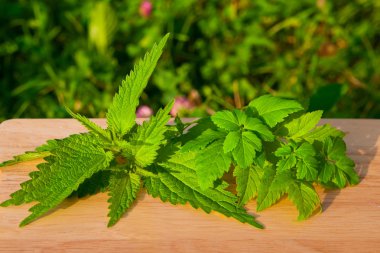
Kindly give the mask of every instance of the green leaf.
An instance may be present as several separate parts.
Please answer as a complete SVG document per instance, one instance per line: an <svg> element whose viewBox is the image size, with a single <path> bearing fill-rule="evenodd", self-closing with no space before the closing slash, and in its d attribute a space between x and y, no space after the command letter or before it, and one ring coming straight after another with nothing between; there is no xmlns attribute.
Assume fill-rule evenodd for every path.
<svg viewBox="0 0 380 253"><path fill-rule="evenodd" d="M257 205L257 211L261 211L271 206L279 200L286 192L288 187L293 181L293 180L289 171L280 172L276 174L276 170L268 166L264 171L263 177L262 177L258 192Z"/></svg>
<svg viewBox="0 0 380 253"><path fill-rule="evenodd" d="M243 168L247 168L251 163L252 165L253 160L256 156L256 151L261 151L262 147L262 145L261 141L256 135L251 132L243 132L239 141L236 147L233 151L232 153L235 161L236 161L237 165L241 166Z"/></svg>
<svg viewBox="0 0 380 253"><path fill-rule="evenodd" d="M360 180L358 175L354 168L356 164L347 156L346 151L346 146L343 140L338 137L334 138L326 138L324 145L324 150L323 152L327 154L327 160L323 161L326 163L332 162L335 166L335 173L333 176L332 181L340 188L344 187L349 183L353 185L358 184Z"/></svg>
<svg viewBox="0 0 380 253"><path fill-rule="evenodd" d="M28 224L59 204L74 191L87 179L97 172L108 167L110 162L113 158L112 152L106 152L102 149L92 144L88 135L75 135L61 141L59 147L51 151L54 159L42 170L40 170L38 177L32 179L32 183L26 185L25 192L26 198L32 198L39 202L29 210L33 213L21 222L20 227Z"/></svg>
<svg viewBox="0 0 380 253"><path fill-rule="evenodd" d="M216 141L200 152L197 153L196 159L195 164L196 162L196 173L198 177L199 184L202 189L205 189L212 186L215 180L223 176L223 174L229 170L231 162L231 158L229 154L225 154L223 151L223 141Z"/></svg>
<svg viewBox="0 0 380 253"><path fill-rule="evenodd" d="M148 193L154 197L159 197L164 202L168 201L175 205L189 203L195 208L200 208L206 212L216 211L228 217L232 217L244 223L248 223L259 228L263 228L263 226L255 221L254 217L250 216L244 208L236 206L237 198L235 195L226 190L227 184L224 182L212 188L202 189L198 184L198 179L195 172L196 165L194 161L196 156L196 152L189 152L185 153L180 153L174 156L168 161L162 165L167 169L156 167L156 170L158 177L144 178L144 184L147 189Z"/></svg>
<svg viewBox="0 0 380 253"><path fill-rule="evenodd" d="M228 133L224 141L223 146L224 153L226 153L230 152L234 150L238 144L241 138L241 134L240 131L232 131Z"/></svg>
<svg viewBox="0 0 380 253"><path fill-rule="evenodd" d="M164 139L164 134L168 128L166 125L170 118L169 113L174 103L174 100L163 109L160 109L155 116L152 116L149 121L144 121L142 125L137 127L137 132L133 134L130 140L130 145L125 146L125 151L123 154L127 159L131 159L138 166L143 168L153 163L157 155L157 151L162 143Z"/></svg>
<svg viewBox="0 0 380 253"><path fill-rule="evenodd" d="M98 125L91 121L85 117L79 114L76 114L73 112L67 107L65 107L66 111L74 118L76 119L84 126L90 131L107 141L112 142L112 140L109 132L102 128Z"/></svg>
<svg viewBox="0 0 380 253"><path fill-rule="evenodd" d="M344 133L341 131L335 128L330 126L329 124L324 124L326 125L316 127L314 130L302 136L302 138L309 142L309 143L313 143L315 141L321 141L321 142L325 141L326 138L331 137L344 137Z"/></svg>
<svg viewBox="0 0 380 253"><path fill-rule="evenodd" d="M262 121L256 118L251 118L251 117L247 119L244 125L244 128L255 132L259 134L262 139L266 141L273 141L274 139L274 135L266 125L264 125Z"/></svg>
<svg viewBox="0 0 380 253"><path fill-rule="evenodd" d="M318 175L318 161L314 158L312 156L312 158L305 160L299 160L297 164L297 173L296 175L298 179L303 179L309 181L314 181L317 179Z"/></svg>
<svg viewBox="0 0 380 253"><path fill-rule="evenodd" d="M264 95L250 102L249 107L254 109L258 115L262 117L264 121L269 125L267 126L273 127L284 120L289 114L299 111L303 110L303 107L297 102L293 100L290 100L277 97L274 97L270 95Z"/></svg>
<svg viewBox="0 0 380 253"><path fill-rule="evenodd" d="M199 136L194 139L189 141L181 148L181 152L195 151L204 148L211 143L226 136L226 133L219 132L212 129L208 129L204 131L199 135Z"/></svg>
<svg viewBox="0 0 380 253"><path fill-rule="evenodd" d="M239 205L241 206L246 204L250 199L254 198L257 194L261 179L262 175L263 175L264 171L261 167L252 165L247 168L243 168L239 166L235 167L233 175L236 177L237 191L237 195L239 198Z"/></svg>
<svg viewBox="0 0 380 253"><path fill-rule="evenodd" d="M276 165L279 172L287 170L290 170L296 166L297 162L297 160L294 154L292 154L278 161Z"/></svg>
<svg viewBox="0 0 380 253"><path fill-rule="evenodd" d="M135 110L139 103L139 98L156 66L168 38L169 34L167 34L159 43L158 45L154 45L150 52L147 53L142 60L137 63L134 68L122 83L118 93L114 97L113 101L107 113L107 121L109 129L120 138L128 132L135 123L135 117L136 119Z"/></svg>
<svg viewBox="0 0 380 253"><path fill-rule="evenodd" d="M319 197L314 188L311 184L300 182L295 182L290 184L288 190L288 197L296 206L299 212L298 220L304 220L311 216L314 211L320 206L320 201Z"/></svg>
<svg viewBox="0 0 380 253"><path fill-rule="evenodd" d="M121 171L119 172L114 172L111 174L109 188L109 195L110 197L108 201L110 204L109 208L110 210L108 216L110 219L107 227L113 226L121 217L132 204L135 200L138 192L139 192L141 184L140 181L140 176L134 173L130 173Z"/></svg>
<svg viewBox="0 0 380 253"><path fill-rule="evenodd" d="M284 125L285 129L287 129L287 135L290 139L297 140L295 141L302 139L304 135L311 131L312 129L316 127L316 125L320 120L322 116L323 112L324 111L313 111L315 112L311 112L304 114L298 118L294 119L288 123Z"/></svg>
<svg viewBox="0 0 380 253"><path fill-rule="evenodd" d="M221 128L228 131L236 131L240 129L240 126L238 120L233 112L224 110L225 111L220 111L211 116L211 119L214 124L220 128Z"/></svg>
<svg viewBox="0 0 380 253"><path fill-rule="evenodd" d="M37 159L44 158L50 155L51 154L51 150L55 149L58 145L58 141L56 140L48 140L47 143L40 146L35 149L35 151L29 151L23 154L14 156L12 160L5 161L1 163L0 164L0 168L3 167L14 165L22 162L29 161Z"/></svg>

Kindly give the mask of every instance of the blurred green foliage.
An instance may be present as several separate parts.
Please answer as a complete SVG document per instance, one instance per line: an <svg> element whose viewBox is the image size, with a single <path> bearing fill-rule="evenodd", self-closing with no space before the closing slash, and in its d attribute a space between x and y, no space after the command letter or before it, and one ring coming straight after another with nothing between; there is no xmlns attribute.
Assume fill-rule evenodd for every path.
<svg viewBox="0 0 380 253"><path fill-rule="evenodd" d="M76 111L91 117L103 117L117 87L139 57L166 33L170 32L172 36L166 51L142 99L142 104L148 104L155 110L174 96L186 96L193 105L192 109L182 114L195 116L209 113L224 108L241 107L256 96L266 93L299 99L304 105L310 104L313 109L326 109L325 117L380 117L380 0L305 0L301 1L283 0L188 0L184 1L164 0L151 1L153 8L151 12L141 13L141 0L106 1L84 0L80 1L72 0L51 1L1 0L0 15L0 120L16 117L67 117L62 105L66 105Z"/></svg>

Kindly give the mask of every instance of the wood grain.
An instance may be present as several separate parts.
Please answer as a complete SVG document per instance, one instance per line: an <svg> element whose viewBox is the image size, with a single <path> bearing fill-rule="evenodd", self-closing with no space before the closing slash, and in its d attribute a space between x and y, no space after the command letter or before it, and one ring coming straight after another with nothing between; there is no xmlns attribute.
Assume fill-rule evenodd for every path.
<svg viewBox="0 0 380 253"><path fill-rule="evenodd" d="M340 190L328 191L318 190L323 202L324 211L303 222L296 222L297 213L295 207L286 199L274 206L257 214L258 220L266 226L266 230L260 230L215 213L209 214L193 209L189 205L181 206L173 206L151 197L143 191L139 193L138 202L113 228L107 228L107 194L100 194L79 200L67 200L53 212L23 228L18 228L18 223L27 215L30 204L16 207L0 208L0 251L7 252L190 252L380 252L380 120L324 120L323 123L329 123L347 132L346 140L349 154L356 162L361 181L360 185ZM63 138L70 134L84 131L83 127L73 120L63 119L44 120L36 119L18 119L3 122L0 126L0 161L9 159L14 155L30 150L52 138ZM10 193L18 189L20 183L28 178L28 172L35 169L35 165L41 161L36 161L13 166L0 170L0 201L7 199ZM256 215L254 200L248 204L248 209ZM106 121L98 118L96 122L104 126Z"/></svg>

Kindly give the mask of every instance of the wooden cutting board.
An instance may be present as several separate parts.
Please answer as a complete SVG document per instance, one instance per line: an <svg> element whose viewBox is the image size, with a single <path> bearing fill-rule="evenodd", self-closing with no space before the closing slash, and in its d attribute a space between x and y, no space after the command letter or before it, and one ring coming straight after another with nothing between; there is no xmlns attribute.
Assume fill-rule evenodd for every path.
<svg viewBox="0 0 380 253"><path fill-rule="evenodd" d="M18 223L28 215L28 208L32 205L26 205L15 207L0 208L0 251L9 252L158 252L380 252L380 120L353 120L323 120L323 123L329 123L347 132L346 140L349 154L356 162L361 181L359 185L341 190L324 191L318 188L324 211L303 222L296 222L297 213L295 207L286 199L266 210L256 214L254 201L248 204L249 211L257 216L258 221L265 225L266 229L260 230L216 213L207 214L200 210L195 210L188 205L182 206L173 206L151 197L144 191L140 192L137 203L113 228L107 228L107 194L99 194L79 200L67 200L51 213L23 228L18 228ZM3 122L0 126L0 161L8 160L14 155L30 150L52 138L60 138L86 130L74 120L64 119L18 119ZM18 189L20 183L28 178L28 174L41 160L0 169L0 202L8 198L9 194ZM100 119L94 121L105 126L105 120Z"/></svg>

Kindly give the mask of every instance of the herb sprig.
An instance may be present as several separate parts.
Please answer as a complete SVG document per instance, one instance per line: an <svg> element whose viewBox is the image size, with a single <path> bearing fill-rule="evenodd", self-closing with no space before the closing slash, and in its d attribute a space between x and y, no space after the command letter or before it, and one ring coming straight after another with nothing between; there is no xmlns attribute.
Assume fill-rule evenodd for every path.
<svg viewBox="0 0 380 253"><path fill-rule="evenodd" d="M76 134L61 140L51 140L34 151L15 156L13 160L1 163L1 167L39 158L44 158L44 162L37 165L38 170L30 173L30 180L22 183L20 189L10 195L10 199L3 202L0 206L18 205L31 202L38 202L30 210L31 214L21 222L20 226L27 225L60 204L66 198L74 195L81 197L101 191L109 191L109 226L114 225L135 201L141 188L145 188L149 194L176 205L188 203L195 208L200 208L207 212L216 211L259 228L264 228L243 207L252 198L257 198L257 212L269 207L286 194L297 207L300 221L309 217L320 207L320 200L314 188L316 184L326 187L335 187L342 188L349 184L356 184L360 181L354 168L355 164L346 154L346 147L343 139L344 133L328 125L316 126L322 115L321 111L303 113L304 108L296 101L265 95L254 100L243 110L220 111L211 116L197 120L188 131L189 123L185 124L177 117L174 126L168 126L169 114L174 102L170 103L141 125L135 123L135 110L139 103L139 98L156 66L169 35L167 35L140 60L123 82L106 115L109 128L103 129L82 115L76 114L67 108L68 113L83 124L89 131L88 133ZM226 189L229 185L221 178L232 168L236 181L236 195Z"/></svg>

